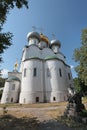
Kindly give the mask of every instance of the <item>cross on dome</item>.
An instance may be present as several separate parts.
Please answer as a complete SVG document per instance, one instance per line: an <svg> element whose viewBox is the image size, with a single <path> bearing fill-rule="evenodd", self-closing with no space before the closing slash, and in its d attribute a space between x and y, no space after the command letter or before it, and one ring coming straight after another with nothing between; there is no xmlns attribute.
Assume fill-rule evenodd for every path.
<svg viewBox="0 0 87 130"><path fill-rule="evenodd" d="M32 26L33 31L36 31L37 27L36 29L36 26Z"/></svg>
<svg viewBox="0 0 87 130"><path fill-rule="evenodd" d="M43 34L43 30L45 30L41 27L38 28L40 32L40 34Z"/></svg>
<svg viewBox="0 0 87 130"><path fill-rule="evenodd" d="M52 39L55 39L55 34L52 34Z"/></svg>

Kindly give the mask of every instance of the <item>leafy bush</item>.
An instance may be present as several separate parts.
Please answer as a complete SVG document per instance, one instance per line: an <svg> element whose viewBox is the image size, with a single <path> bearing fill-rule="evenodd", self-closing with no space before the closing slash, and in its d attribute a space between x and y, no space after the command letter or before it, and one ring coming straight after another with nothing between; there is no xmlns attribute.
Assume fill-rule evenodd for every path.
<svg viewBox="0 0 87 130"><path fill-rule="evenodd" d="M81 117L87 117L87 110L83 110L80 114Z"/></svg>

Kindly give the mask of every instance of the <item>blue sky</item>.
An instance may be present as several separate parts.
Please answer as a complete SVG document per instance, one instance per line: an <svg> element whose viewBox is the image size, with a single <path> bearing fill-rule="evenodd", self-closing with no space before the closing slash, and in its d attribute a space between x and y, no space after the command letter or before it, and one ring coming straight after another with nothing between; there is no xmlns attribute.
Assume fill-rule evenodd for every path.
<svg viewBox="0 0 87 130"><path fill-rule="evenodd" d="M52 34L56 35L55 36L55 39L60 40L61 44L61 48L60 50L66 57L66 63L70 65L75 67L78 64L72 59L73 55L73 50L74 52L75 48L79 48L81 44L81 30L87 27L87 0L29 0L29 7L28 11L25 7L19 10L16 8L10 11L10 12L7 17L7 22L4 24L3 29L4 32L8 32L8 31L12 32L14 36L13 39L13 45L8 48L10 49L5 50L4 54L2 55L3 59L4 62L1 64L0 69L4 69L5 70L4 73L7 72L6 70L12 71L13 69L14 64L17 58L19 63L20 63L22 54L22 50L25 45L28 44L27 41L26 37L27 33L33 30L32 27L32 26L36 26L36 31L40 32L39 28L43 28L43 32L51 41L52 39ZM73 68L72 69L72 73L73 77L76 77L76 74Z"/></svg>

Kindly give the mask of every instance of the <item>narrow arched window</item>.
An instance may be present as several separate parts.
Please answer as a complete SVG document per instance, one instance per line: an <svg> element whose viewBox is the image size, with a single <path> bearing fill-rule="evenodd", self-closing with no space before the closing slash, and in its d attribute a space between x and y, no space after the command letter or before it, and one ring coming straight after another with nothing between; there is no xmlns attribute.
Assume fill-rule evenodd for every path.
<svg viewBox="0 0 87 130"><path fill-rule="evenodd" d="M60 69L59 67L59 74L61 78L62 76L61 67Z"/></svg>
<svg viewBox="0 0 87 130"><path fill-rule="evenodd" d="M56 101L56 97L53 97L53 101Z"/></svg>
<svg viewBox="0 0 87 130"><path fill-rule="evenodd" d="M70 73L68 73L68 77L70 81L71 78Z"/></svg>
<svg viewBox="0 0 87 130"><path fill-rule="evenodd" d="M39 102L39 97L36 97L36 103Z"/></svg>
<svg viewBox="0 0 87 130"><path fill-rule="evenodd" d="M50 74L50 70L51 69L47 68L47 77L48 77L52 76Z"/></svg>
<svg viewBox="0 0 87 130"><path fill-rule="evenodd" d="M37 69L35 67L33 71L33 76L35 77L37 74Z"/></svg>
<svg viewBox="0 0 87 130"><path fill-rule="evenodd" d="M24 77L26 77L26 68L24 68Z"/></svg>
<svg viewBox="0 0 87 130"><path fill-rule="evenodd" d="M13 98L11 98L11 102L13 102Z"/></svg>

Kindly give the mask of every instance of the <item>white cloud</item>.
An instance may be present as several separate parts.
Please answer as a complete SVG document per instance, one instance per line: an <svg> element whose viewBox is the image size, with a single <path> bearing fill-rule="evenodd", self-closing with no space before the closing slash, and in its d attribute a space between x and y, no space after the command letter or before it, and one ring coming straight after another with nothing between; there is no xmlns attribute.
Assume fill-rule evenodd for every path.
<svg viewBox="0 0 87 130"><path fill-rule="evenodd" d="M9 70L7 69L2 69L1 72L1 74L3 78L7 78L8 76L8 74Z"/></svg>

